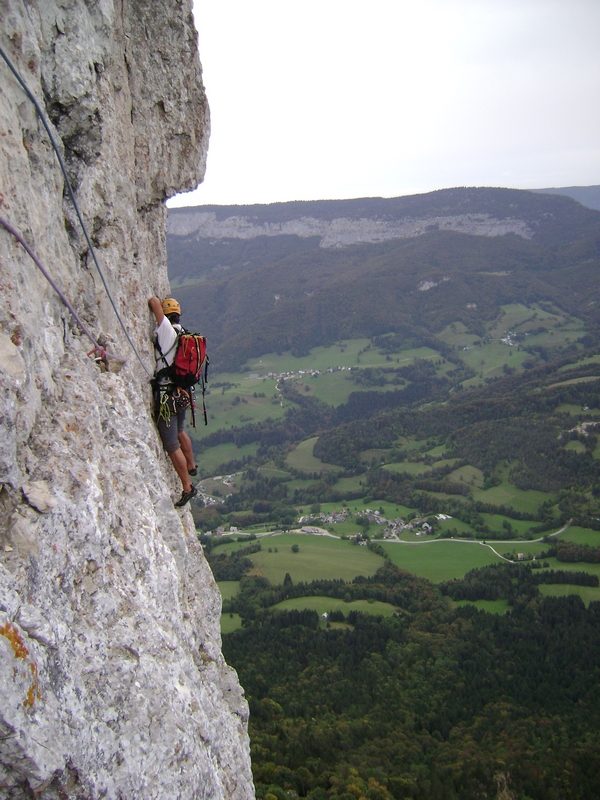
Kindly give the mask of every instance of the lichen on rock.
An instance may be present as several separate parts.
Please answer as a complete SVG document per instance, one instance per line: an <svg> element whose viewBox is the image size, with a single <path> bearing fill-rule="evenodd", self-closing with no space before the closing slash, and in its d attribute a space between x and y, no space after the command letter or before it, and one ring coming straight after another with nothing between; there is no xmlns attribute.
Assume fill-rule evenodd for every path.
<svg viewBox="0 0 600 800"><path fill-rule="evenodd" d="M103 371L87 354L91 346L25 251L5 229L0 227L0 414L2 421L0 459L0 798L175 798L252 798L246 702L234 671L225 664L220 647L220 595L197 539L190 512L172 507L179 485L164 455L151 416L148 376L128 344L91 257L67 193L60 166L33 106L4 61L0 62L0 215L17 229L73 304L86 326L126 363L120 370ZM82 0L1 0L3 23L0 44L48 117L115 304L146 369L153 364L148 296L167 293L164 199L178 191L192 188L203 178L209 130L209 117L189 0L171 0L158 4L130 0L89 3Z"/></svg>

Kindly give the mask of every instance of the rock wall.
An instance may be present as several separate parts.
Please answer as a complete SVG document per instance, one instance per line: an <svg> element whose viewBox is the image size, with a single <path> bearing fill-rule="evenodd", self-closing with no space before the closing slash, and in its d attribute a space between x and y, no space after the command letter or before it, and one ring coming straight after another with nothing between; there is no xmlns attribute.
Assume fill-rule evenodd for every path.
<svg viewBox="0 0 600 800"><path fill-rule="evenodd" d="M174 471L164 455L152 421L147 374L126 341L67 197L59 164L33 106L4 62L0 59L0 215L21 233L94 334L106 338L109 350L126 360L107 371L86 355L91 346L25 251L5 229L0 227L0 484L0 798L252 798L246 703L234 672L226 665L220 651L220 596L198 542L189 510L176 511L171 500L181 492ZM203 179L209 121L189 0L97 0L0 0L0 44L49 117L115 304L147 369L152 370L151 321L146 298L167 292L164 198Z"/></svg>
<svg viewBox="0 0 600 800"><path fill-rule="evenodd" d="M338 248L359 243L377 243L394 239L412 238L434 230L445 230L481 236L501 236L512 233L527 239L532 238L533 232L525 221L514 218L497 219L488 214L462 214L443 216L430 215L420 218L404 217L400 219L393 219L378 217L319 219L312 217L303 217L283 222L258 222L244 215L234 215L220 220L215 212L202 210L198 208L187 208L169 216L169 233L178 236L193 236L198 239L250 239L262 236L294 235L303 238L320 237L320 248Z"/></svg>

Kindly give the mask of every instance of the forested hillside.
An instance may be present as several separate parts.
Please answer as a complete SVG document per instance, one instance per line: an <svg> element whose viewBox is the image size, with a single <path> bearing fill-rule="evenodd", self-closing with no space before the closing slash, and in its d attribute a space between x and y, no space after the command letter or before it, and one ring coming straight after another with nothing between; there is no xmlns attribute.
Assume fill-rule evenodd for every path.
<svg viewBox="0 0 600 800"><path fill-rule="evenodd" d="M600 602L586 608L579 598L541 598L534 580L536 573L525 566L489 569L474 577L481 583L496 585L511 600L511 613L502 617L465 607L450 612L441 593L428 583L388 565L369 580L359 579L348 585L301 587L307 594L342 593L387 600L399 611L387 619L364 614L330 614L331 624L323 629L315 612L263 610L267 587L247 578L243 594L247 614L255 603L252 625L223 638L226 657L236 668L249 698L253 769L259 798L283 800L287 797L383 800L411 798L422 800L478 800L491 797L595 800L600 789L599 733L600 715ZM441 589L458 597L474 584L470 575Z"/></svg>
<svg viewBox="0 0 600 800"><path fill-rule="evenodd" d="M207 396L209 425L192 432L202 500L190 504L207 557L224 593L224 649L250 699L253 767L258 800L485 800L595 800L600 794L599 729L600 575L600 215L569 198L505 190L458 189L410 198L203 209L205 228L194 229L194 216L179 211L179 234L170 236L175 293L182 297L186 324L208 333L214 373ZM355 226L364 240L347 244Z"/></svg>
<svg viewBox="0 0 600 800"><path fill-rule="evenodd" d="M480 335L504 303L551 301L564 311L597 323L600 213L582 206L570 198L499 189L455 189L407 198L277 204L271 206L186 209L171 210L172 225L192 212L232 221L237 238L202 235L196 232L168 237L170 275L175 284L184 286L184 310L187 324L203 330L211 342L213 370L223 372L239 369L247 359L278 350L301 354L316 346L325 346L342 338L368 338L393 331L416 343L458 320ZM421 225L389 233L388 240L325 247L319 237L277 232L282 224L302 223L311 214L316 223L371 229L399 222ZM464 227L445 228L460 219ZM478 235L463 232L473 225ZM500 236L504 224L510 232Z"/></svg>

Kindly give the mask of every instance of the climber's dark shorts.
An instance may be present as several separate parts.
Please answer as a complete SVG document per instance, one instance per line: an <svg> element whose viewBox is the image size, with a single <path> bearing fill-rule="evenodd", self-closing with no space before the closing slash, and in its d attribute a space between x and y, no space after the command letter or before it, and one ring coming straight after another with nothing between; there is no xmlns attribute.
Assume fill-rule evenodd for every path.
<svg viewBox="0 0 600 800"><path fill-rule="evenodd" d="M178 438L178 434L183 432L184 428L186 413L187 409L183 408L166 421L162 418L158 418L157 426L166 452L170 455L180 448L180 444Z"/></svg>

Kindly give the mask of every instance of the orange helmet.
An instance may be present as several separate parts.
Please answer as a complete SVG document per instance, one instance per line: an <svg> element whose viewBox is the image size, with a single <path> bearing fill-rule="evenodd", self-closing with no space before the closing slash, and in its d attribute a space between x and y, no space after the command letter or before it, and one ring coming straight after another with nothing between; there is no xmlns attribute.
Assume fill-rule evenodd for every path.
<svg viewBox="0 0 600 800"><path fill-rule="evenodd" d="M167 316L171 314L181 314L181 309L179 303L175 299L171 298L167 298L162 301L162 308L165 315Z"/></svg>

